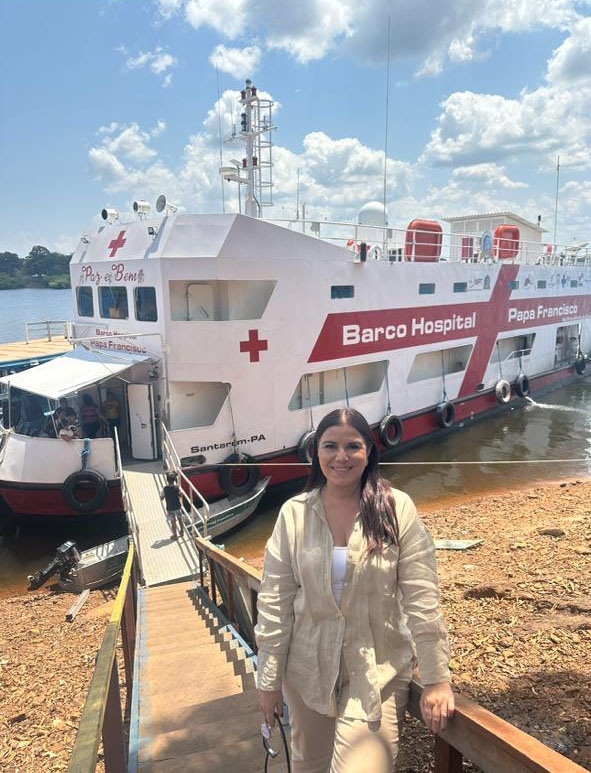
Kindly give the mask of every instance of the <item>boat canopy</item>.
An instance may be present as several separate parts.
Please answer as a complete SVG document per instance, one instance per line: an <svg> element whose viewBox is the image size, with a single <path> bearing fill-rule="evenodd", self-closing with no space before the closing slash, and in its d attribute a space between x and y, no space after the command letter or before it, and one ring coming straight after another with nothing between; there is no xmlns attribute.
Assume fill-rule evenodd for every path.
<svg viewBox="0 0 591 773"><path fill-rule="evenodd" d="M147 355L105 351L77 346L73 351L53 359L48 362L18 373L8 375L0 378L0 382L21 390L55 400L117 375L139 363L155 359Z"/></svg>

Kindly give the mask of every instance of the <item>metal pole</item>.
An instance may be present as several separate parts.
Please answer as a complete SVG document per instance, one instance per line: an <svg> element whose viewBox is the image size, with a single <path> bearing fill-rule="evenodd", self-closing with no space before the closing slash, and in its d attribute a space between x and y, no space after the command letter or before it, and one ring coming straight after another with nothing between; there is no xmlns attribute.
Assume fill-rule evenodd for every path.
<svg viewBox="0 0 591 773"><path fill-rule="evenodd" d="M557 161L556 189L555 198L555 205L554 228L554 234L553 238L554 248L554 252L558 251L557 250L556 237L557 239L557 217L558 205L559 183L559 175L560 165L559 160L560 158L558 154Z"/></svg>

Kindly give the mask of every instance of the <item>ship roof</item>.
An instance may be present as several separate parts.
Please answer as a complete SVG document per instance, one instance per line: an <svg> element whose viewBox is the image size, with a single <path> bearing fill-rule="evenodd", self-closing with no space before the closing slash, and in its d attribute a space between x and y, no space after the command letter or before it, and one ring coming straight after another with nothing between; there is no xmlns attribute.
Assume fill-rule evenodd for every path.
<svg viewBox="0 0 591 773"><path fill-rule="evenodd" d="M442 220L449 223L505 217L504 218L510 217L513 220L517 221L530 228L537 230L541 233L544 233L548 230L541 227L541 226L526 219L510 211L501 211L497 212L480 214L471 214L452 216L443 217Z"/></svg>

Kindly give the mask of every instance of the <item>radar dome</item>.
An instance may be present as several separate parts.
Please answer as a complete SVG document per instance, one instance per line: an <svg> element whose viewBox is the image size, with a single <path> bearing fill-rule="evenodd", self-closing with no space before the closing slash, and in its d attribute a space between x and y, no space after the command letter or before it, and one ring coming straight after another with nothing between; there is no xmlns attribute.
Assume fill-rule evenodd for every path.
<svg viewBox="0 0 591 773"><path fill-rule="evenodd" d="M358 224L379 227L383 227L388 225L388 219L387 210L381 202L375 201L371 201L364 205L359 212L358 217Z"/></svg>

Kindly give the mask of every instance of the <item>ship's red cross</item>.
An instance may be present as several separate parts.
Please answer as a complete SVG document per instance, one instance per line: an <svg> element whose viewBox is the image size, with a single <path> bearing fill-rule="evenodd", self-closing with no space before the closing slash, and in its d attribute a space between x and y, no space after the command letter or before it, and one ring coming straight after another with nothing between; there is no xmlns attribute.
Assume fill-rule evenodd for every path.
<svg viewBox="0 0 591 773"><path fill-rule="evenodd" d="M125 233L125 230L121 230L117 238L112 240L109 244L109 248L111 251L109 257L114 258L118 249L123 247L127 241L124 237Z"/></svg>
<svg viewBox="0 0 591 773"><path fill-rule="evenodd" d="M248 352L250 357L250 362L260 362L260 352L268 349L268 340L259 339L258 332L257 330L252 329L248 331L248 341L240 341L240 352Z"/></svg>
<svg viewBox="0 0 591 773"><path fill-rule="evenodd" d="M474 348L467 367L458 396L463 397L474 393L474 386L481 382L489 362L499 332L506 328L507 314L511 293L511 284L516 278L519 268L517 264L501 265L497 280L494 287L487 307L490 311L490 316L480 326Z"/></svg>

